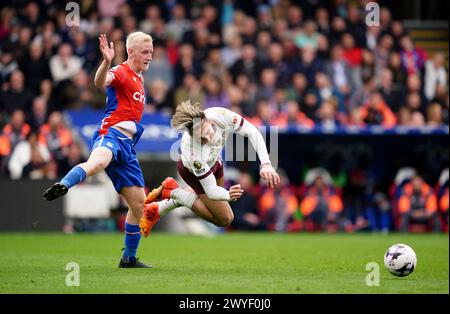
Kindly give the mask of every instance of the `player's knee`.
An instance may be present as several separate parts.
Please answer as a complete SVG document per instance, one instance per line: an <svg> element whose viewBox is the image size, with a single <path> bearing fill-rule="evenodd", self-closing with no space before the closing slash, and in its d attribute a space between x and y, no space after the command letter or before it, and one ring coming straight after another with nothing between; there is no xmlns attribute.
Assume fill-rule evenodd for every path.
<svg viewBox="0 0 450 314"><path fill-rule="evenodd" d="M231 212L226 215L222 217L221 218L217 223L218 226L221 227L229 227L234 219L234 214Z"/></svg>
<svg viewBox="0 0 450 314"><path fill-rule="evenodd" d="M109 162L103 159L102 160L98 160L96 164L96 167L95 167L97 171L98 172L104 169L108 166Z"/></svg>
<svg viewBox="0 0 450 314"><path fill-rule="evenodd" d="M130 208L133 214L137 217L141 217L143 213L144 209L144 202L143 200L141 201L134 201L131 205L130 203Z"/></svg>

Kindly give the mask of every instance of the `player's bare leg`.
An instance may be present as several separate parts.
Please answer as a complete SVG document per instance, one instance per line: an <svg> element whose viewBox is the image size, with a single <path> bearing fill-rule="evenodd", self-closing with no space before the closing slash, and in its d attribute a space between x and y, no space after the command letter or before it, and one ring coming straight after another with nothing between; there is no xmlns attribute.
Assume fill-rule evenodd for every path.
<svg viewBox="0 0 450 314"><path fill-rule="evenodd" d="M48 189L44 192L43 196L46 201L51 201L66 194L71 187L83 181L88 177L93 175L104 169L108 166L111 161L113 156L112 151L104 147L96 147L91 153L87 161L76 166L64 177L61 181L54 184Z"/></svg>
<svg viewBox="0 0 450 314"><path fill-rule="evenodd" d="M139 225L140 217L143 215L144 209L145 192L143 187L132 186L122 188L121 194L125 199L129 207L126 219L125 228L125 246L119 266L121 268L147 268L151 267L141 262L136 258L136 254L139 244L141 236Z"/></svg>
<svg viewBox="0 0 450 314"><path fill-rule="evenodd" d="M191 209L193 212L203 219L214 224L215 225L221 227L226 227L230 225L234 218L234 215L228 202L226 201L217 201L209 199L205 194L201 194L197 200L194 203ZM218 186L223 187L224 183L224 179L223 177L216 180ZM186 188L191 192L195 193L193 189L189 187Z"/></svg>
<svg viewBox="0 0 450 314"><path fill-rule="evenodd" d="M170 177L163 181L159 187L152 190L147 197L145 202L150 204L147 204L144 213L140 221L141 233L146 237L148 236L152 227L159 219L163 215L179 206L185 206L189 208L201 218L218 226L222 227L226 227L230 225L234 218L230 205L227 201L218 201L209 199L206 194L196 195L192 188L181 189L173 178ZM223 178L219 178L216 185L223 186L224 181ZM162 201L158 202L155 201L162 198Z"/></svg>

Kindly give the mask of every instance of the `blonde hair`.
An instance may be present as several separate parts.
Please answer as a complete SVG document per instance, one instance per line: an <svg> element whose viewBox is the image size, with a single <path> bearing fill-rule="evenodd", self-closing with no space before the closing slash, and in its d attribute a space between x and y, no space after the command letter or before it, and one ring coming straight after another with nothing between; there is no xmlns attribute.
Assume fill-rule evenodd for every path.
<svg viewBox="0 0 450 314"><path fill-rule="evenodd" d="M143 32L139 31L131 33L127 36L126 43L126 49L132 48L139 42L153 42L153 40L151 36Z"/></svg>
<svg viewBox="0 0 450 314"><path fill-rule="evenodd" d="M171 120L171 126L178 130L188 129L191 134L192 132L194 121L194 119L204 119L205 115L201 105L199 102L189 99L182 102L177 105L175 112Z"/></svg>

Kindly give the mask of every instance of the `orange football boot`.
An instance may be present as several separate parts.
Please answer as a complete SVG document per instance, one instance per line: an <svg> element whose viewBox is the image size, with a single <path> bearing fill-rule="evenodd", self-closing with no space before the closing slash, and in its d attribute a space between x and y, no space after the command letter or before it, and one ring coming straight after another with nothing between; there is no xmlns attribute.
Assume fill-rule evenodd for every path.
<svg viewBox="0 0 450 314"><path fill-rule="evenodd" d="M170 197L170 193L175 189L179 187L179 186L175 179L171 177L167 177L161 184L158 188L153 189L148 195L145 201L145 204L151 203L156 201L158 200L169 199Z"/></svg>
<svg viewBox="0 0 450 314"><path fill-rule="evenodd" d="M141 233L144 237L148 237L153 226L160 218L159 213L159 208L158 203L154 202L151 203L144 206L144 211L143 215L140 219L140 220L139 224Z"/></svg>

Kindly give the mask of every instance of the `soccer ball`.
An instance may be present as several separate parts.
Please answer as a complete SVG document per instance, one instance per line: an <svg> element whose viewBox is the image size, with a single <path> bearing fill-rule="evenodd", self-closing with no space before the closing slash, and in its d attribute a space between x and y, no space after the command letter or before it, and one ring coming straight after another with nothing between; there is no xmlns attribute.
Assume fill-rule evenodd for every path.
<svg viewBox="0 0 450 314"><path fill-rule="evenodd" d="M414 251L410 246L403 244L395 244L388 249L385 254L384 258L384 262L385 266L391 274L399 277L403 277L407 276L413 272L416 266L417 262L416 255Z"/></svg>

